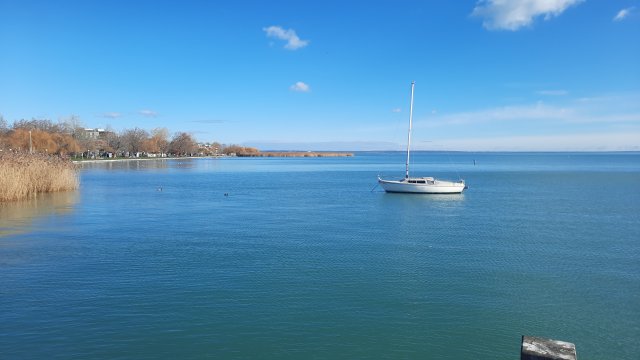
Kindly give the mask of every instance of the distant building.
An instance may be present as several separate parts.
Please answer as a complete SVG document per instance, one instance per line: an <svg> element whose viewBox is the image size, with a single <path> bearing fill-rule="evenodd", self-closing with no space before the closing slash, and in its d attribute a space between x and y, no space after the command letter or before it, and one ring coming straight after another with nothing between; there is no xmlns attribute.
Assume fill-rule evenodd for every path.
<svg viewBox="0 0 640 360"><path fill-rule="evenodd" d="M84 138L95 139L102 139L106 138L106 137L109 132L104 129L96 128L95 129L89 128L85 128L83 134Z"/></svg>

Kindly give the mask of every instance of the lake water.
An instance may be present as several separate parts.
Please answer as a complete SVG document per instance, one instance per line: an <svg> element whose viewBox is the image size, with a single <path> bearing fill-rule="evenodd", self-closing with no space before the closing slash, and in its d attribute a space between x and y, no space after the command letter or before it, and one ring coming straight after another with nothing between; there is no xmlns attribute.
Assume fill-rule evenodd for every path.
<svg viewBox="0 0 640 360"><path fill-rule="evenodd" d="M579 359L638 359L640 348L640 153L556 153L415 153L413 174L465 179L470 187L463 195L446 196L386 194L375 188L377 174L404 176L404 153L358 153L354 158L204 159L82 164L80 191L39 197L36 201L0 205L0 359L162 358L271 359L518 359L521 335L543 336L576 343Z"/></svg>

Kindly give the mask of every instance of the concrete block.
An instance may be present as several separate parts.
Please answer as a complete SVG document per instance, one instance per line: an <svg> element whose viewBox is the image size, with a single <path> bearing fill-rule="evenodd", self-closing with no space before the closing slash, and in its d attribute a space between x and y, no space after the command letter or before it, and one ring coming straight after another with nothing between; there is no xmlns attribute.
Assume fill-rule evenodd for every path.
<svg viewBox="0 0 640 360"><path fill-rule="evenodd" d="M521 360L577 360L577 356L575 346L573 343L536 337L526 336L522 336L521 355Z"/></svg>

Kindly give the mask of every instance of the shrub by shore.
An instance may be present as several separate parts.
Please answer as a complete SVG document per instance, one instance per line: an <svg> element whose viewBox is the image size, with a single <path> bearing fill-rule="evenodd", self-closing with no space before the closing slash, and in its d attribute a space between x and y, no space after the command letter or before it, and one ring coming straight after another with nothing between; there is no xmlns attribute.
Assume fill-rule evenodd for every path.
<svg viewBox="0 0 640 360"><path fill-rule="evenodd" d="M69 161L56 156L51 156L40 154L35 154L17 153L2 151L0 154L0 202L13 201L27 198L39 193L73 190L79 188L79 179L77 171L74 165Z"/></svg>

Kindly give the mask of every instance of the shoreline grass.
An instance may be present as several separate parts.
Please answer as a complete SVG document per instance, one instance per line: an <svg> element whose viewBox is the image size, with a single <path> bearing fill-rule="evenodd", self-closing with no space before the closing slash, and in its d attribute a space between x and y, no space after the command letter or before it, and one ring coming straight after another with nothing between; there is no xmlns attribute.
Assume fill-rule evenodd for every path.
<svg viewBox="0 0 640 360"><path fill-rule="evenodd" d="M79 188L79 178L78 173L74 165L69 161L56 156L40 154L32 154L8 152L0 152L0 202L15 201L31 197L39 193L43 193L73 190Z"/></svg>

